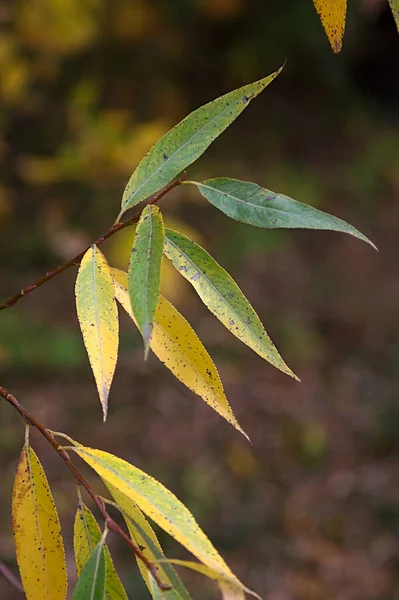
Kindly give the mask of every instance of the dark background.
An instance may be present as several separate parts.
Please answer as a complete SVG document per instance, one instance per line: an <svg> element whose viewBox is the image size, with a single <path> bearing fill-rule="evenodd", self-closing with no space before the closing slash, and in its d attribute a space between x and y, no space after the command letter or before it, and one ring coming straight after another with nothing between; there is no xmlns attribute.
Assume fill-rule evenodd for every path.
<svg viewBox="0 0 399 600"><path fill-rule="evenodd" d="M299 385L274 369L231 336L203 307L189 285L165 265L163 290L190 321L216 361L231 405L253 443L252 447L199 399L183 387L153 356L144 364L140 337L123 316L120 356L110 398L109 418L105 427L75 313L73 288L76 271L70 270L0 315L0 383L11 390L30 411L48 425L92 446L114 452L158 478L185 502L237 575L267 600L393 600L399 598L399 340L398 317L399 293L399 39L387 1L350 1L343 53L333 56L311 0L7 0L0 3L0 226L1 236L0 291L4 298L30 283L49 268L73 256L112 225L126 181L145 151L171 126L205 101L272 72L288 59L282 74L188 172L191 179L225 175L250 180L336 214L354 224L377 244L379 253L352 237L331 233L262 230L235 223L201 200L195 190L182 186L162 202L166 223L198 239L236 279L253 304L287 362L304 381ZM0 558L15 570L10 514L12 483L23 438L23 423L5 402L0 408L1 506ZM73 481L55 453L32 434L33 443L46 469L62 521L71 581L75 578L71 543L76 497ZM131 598L147 598L133 559L119 539L109 539L116 562ZM112 266L126 267L133 231L113 237L103 248ZM216 587L203 578L183 573L195 599L218 598ZM187 556L179 546L161 533L160 538L169 557ZM21 598L0 578L0 598ZM91 481L102 490L94 475L83 467Z"/></svg>

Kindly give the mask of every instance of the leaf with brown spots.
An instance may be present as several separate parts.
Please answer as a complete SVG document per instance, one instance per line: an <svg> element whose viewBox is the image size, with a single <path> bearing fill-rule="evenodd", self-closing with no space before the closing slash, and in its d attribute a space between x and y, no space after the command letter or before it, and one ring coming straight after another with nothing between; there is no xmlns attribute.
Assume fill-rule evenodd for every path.
<svg viewBox="0 0 399 600"><path fill-rule="evenodd" d="M334 53L339 53L342 47L342 42L345 28L347 5L347 0L313 0L316 8Z"/></svg>
<svg viewBox="0 0 399 600"><path fill-rule="evenodd" d="M13 491L12 506L12 521L18 564L25 593L28 600L65 600L67 591L67 575L63 541L57 512L45 473L36 455L27 443L22 450L16 474Z"/></svg>
<svg viewBox="0 0 399 600"><path fill-rule="evenodd" d="M389 2L399 33L399 0L389 0Z"/></svg>

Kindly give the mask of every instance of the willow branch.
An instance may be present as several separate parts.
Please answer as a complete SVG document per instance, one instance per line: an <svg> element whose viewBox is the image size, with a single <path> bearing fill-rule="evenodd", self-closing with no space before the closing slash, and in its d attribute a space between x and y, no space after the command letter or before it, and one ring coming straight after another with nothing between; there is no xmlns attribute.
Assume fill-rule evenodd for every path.
<svg viewBox="0 0 399 600"><path fill-rule="evenodd" d="M0 562L0 572L7 581L16 589L21 592L23 592L23 588L19 580L18 579L10 569L1 561Z"/></svg>
<svg viewBox="0 0 399 600"><path fill-rule="evenodd" d="M83 487L87 492L103 517L109 530L119 535L126 542L137 557L141 559L154 578L158 586L162 590L171 590L170 586L163 584L158 575L156 566L150 562L140 549L127 535L108 513L103 500L99 497L72 461L68 453L59 445L51 431L49 430L20 404L15 396L10 393L4 387L0 386L0 397L4 398L18 412L25 422L37 429L58 454L72 473L77 484Z"/></svg>
<svg viewBox="0 0 399 600"><path fill-rule="evenodd" d="M21 290L1 303L0 310L4 310L13 306L22 298L35 290L53 278L72 267L79 265L85 253L94 245L98 246L119 231L138 222L140 218L142 211L123 223L116 223L104 234L73 258L61 265L53 268L40 277L37 281ZM186 179L186 173L184 172L181 178L168 184L162 191L155 195L150 199L149 204L155 204L174 188L181 184Z"/></svg>

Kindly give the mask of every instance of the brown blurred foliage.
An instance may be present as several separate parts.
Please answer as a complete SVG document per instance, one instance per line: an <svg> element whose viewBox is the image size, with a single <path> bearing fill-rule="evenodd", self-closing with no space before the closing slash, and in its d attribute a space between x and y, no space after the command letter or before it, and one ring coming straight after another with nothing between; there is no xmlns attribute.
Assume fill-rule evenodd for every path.
<svg viewBox="0 0 399 600"><path fill-rule="evenodd" d="M144 365L139 337L123 317L120 359L110 399L110 417L104 426L74 310L72 270L0 315L0 381L48 426L130 460L167 484L190 508L238 576L268 600L393 600L399 597L399 440L399 334L398 327L399 119L398 38L388 5L367 1L350 3L344 50L334 58L310 0L59 0L3 0L0 4L0 225L1 231L0 292L5 298L55 264L64 261L109 227L117 213L124 184L143 154L163 132L200 104L242 84L264 76L288 60L284 72L189 172L191 178L223 175L247 179L330 211L356 225L380 247L379 255L357 241L333 233L261 231L232 222L199 199L194 190L178 190L162 204L168 221L178 228L188 227L240 283L287 361L302 378L303 384L295 384L250 353L217 324L186 285L165 269L166 292L188 318L215 359L237 417L254 442L252 447L179 383L153 357ZM2 468L0 557L15 569L10 517L12 481L23 437L21 420L5 405L0 407L0 452ZM71 539L76 496L73 483L57 457L34 436L35 445L46 468L62 518L71 576L74 572ZM147 597L133 560L117 540L111 540L116 561L132 598ZM127 232L103 246L113 265L125 267L132 232ZM203 579L186 574L195 598L217 598L217 591ZM183 551L161 534L167 553L173 558ZM0 598L18 597L4 580L0 580Z"/></svg>

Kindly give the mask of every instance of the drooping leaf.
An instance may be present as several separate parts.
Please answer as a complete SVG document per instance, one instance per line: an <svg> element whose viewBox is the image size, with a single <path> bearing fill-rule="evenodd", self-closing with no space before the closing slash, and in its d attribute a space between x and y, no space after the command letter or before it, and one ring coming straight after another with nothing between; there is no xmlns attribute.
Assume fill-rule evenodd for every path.
<svg viewBox="0 0 399 600"><path fill-rule="evenodd" d="M165 253L175 267L191 284L197 292L203 302L208 308L226 327L233 334L263 358L288 375L298 379L285 363L267 334L258 316L230 275L200 246L178 232L165 229Z"/></svg>
<svg viewBox="0 0 399 600"><path fill-rule="evenodd" d="M332 48L334 53L339 53L342 47L342 42L345 28L347 4L347 0L313 0L316 8Z"/></svg>
<svg viewBox="0 0 399 600"><path fill-rule="evenodd" d="M389 0L389 2L399 33L399 0Z"/></svg>
<svg viewBox="0 0 399 600"><path fill-rule="evenodd" d="M44 470L32 448L26 444L21 453L14 484L12 503L12 520L17 560L27 600L65 600L67 591L67 575L64 549L60 525L57 512Z"/></svg>
<svg viewBox="0 0 399 600"><path fill-rule="evenodd" d="M215 178L199 183L195 183L203 196L226 215L238 221L259 227L271 229L276 228L300 228L335 231L349 234L375 247L370 240L356 229L341 219L294 200L284 195L272 192L254 183L225 178Z"/></svg>
<svg viewBox="0 0 399 600"><path fill-rule="evenodd" d="M84 567L79 578L73 593L72 600L104 600L105 588L105 569L104 546L103 541L100 541L94 550L91 556Z"/></svg>
<svg viewBox="0 0 399 600"><path fill-rule="evenodd" d="M124 494L117 489L112 484L106 483L107 487L115 501L113 505L121 511L124 517L132 539L151 563L157 566L157 570L158 576L164 585L170 585L173 589L162 592L167 600L192 600L183 583L171 564L167 561L154 531L136 504ZM140 558L136 557L139 568L146 585L151 593L150 574L145 564ZM160 590L158 584L156 589Z"/></svg>
<svg viewBox="0 0 399 600"><path fill-rule="evenodd" d="M159 297L164 240L164 229L162 217L158 207L147 205L143 211L137 227L129 265L129 291L132 310L143 337L145 348L145 355L148 354L155 313Z"/></svg>
<svg viewBox="0 0 399 600"><path fill-rule="evenodd" d="M150 346L154 353L185 386L196 393L217 412L237 429L247 437L245 433L239 425L225 396L218 372L210 356L192 328L181 314L164 297L160 296L155 315L154 326ZM115 296L134 321L135 321L130 305L127 287L127 274L117 269L110 269L115 283Z"/></svg>
<svg viewBox="0 0 399 600"><path fill-rule="evenodd" d="M206 565L220 572L228 581L240 585L239 581L231 571L199 526L190 512L176 497L176 496L155 479L141 470L125 461L107 452L78 445L71 447L82 459L94 469L103 480L106 485L110 484L134 503L149 517Z"/></svg>
<svg viewBox="0 0 399 600"><path fill-rule="evenodd" d="M118 347L118 332L119 328L117 307L114 298L114 288L109 266L105 258L99 249L94 244L86 253L81 262L76 282L76 303L78 317L85 345L96 382L105 421L107 414L109 393L117 361Z"/></svg>
<svg viewBox="0 0 399 600"><path fill-rule="evenodd" d="M254 98L268 86L279 73L281 69L271 75L251 84L246 85L223 96L199 108L190 114L182 121L158 140L142 160L131 177L123 194L121 211L118 218L127 210L168 184L175 177L202 155L212 142L232 123Z"/></svg>
<svg viewBox="0 0 399 600"><path fill-rule="evenodd" d="M77 572L79 577L95 548L101 540L101 530L94 516L85 504L79 503L75 518L74 529L74 553ZM110 553L106 544L104 546L105 572L105 600L128 600L126 592L115 569Z"/></svg>

